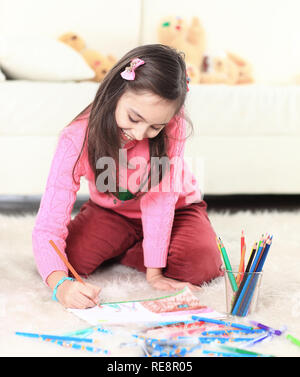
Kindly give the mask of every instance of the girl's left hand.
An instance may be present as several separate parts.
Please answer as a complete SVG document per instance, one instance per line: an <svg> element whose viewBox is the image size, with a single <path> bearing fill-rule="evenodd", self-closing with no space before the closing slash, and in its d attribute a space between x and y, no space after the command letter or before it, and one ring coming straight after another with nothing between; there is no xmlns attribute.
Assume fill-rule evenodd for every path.
<svg viewBox="0 0 300 377"><path fill-rule="evenodd" d="M161 274L162 275L159 274L152 277L147 279L147 280L152 287L157 289L160 290L166 290L168 291L182 289L187 286L189 288L193 291L200 291L201 289L200 287L192 284L188 282L184 282L177 280L165 277Z"/></svg>

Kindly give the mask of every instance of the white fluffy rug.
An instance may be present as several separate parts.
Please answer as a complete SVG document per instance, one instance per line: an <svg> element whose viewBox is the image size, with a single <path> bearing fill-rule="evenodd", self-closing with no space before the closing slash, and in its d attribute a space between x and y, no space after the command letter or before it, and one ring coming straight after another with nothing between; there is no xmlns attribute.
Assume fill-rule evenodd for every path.
<svg viewBox="0 0 300 377"><path fill-rule="evenodd" d="M0 356L89 356L91 353L63 348L56 345L16 336L14 331L60 334L87 327L89 325L68 312L59 304L52 301L50 289L44 285L36 270L31 247L31 234L35 216L29 215L21 217L0 215ZM247 319L254 319L277 329L286 324L289 333L300 339L300 212L251 212L247 211L233 214L210 212L210 218L217 233L223 240L229 253L232 265L238 265L240 256L239 241L241 230L245 231L248 250L261 234L267 232L274 235L273 242L264 269L263 283L256 313L244 320L238 320L242 323L247 323ZM112 301L158 297L164 292L156 291L148 286L143 274L124 266L114 265L98 271L88 279L102 287L101 300ZM219 311L225 311L225 300L224 279L220 278L204 286L201 292L197 294L203 303ZM280 356L300 356L300 348L289 342L284 335L256 346L253 350ZM142 356L137 348L120 348L113 344L107 344L107 348L111 348L113 356Z"/></svg>

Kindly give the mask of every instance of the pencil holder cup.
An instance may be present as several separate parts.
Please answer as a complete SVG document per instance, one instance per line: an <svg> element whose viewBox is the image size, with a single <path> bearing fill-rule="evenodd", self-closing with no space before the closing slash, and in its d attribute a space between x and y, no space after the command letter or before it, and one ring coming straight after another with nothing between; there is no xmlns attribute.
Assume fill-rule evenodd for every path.
<svg viewBox="0 0 300 377"><path fill-rule="evenodd" d="M255 312L257 305L258 298L261 286L262 276L262 272L244 272L244 273L235 271L225 270L224 276L225 278L226 309L227 315L244 317Z"/></svg>

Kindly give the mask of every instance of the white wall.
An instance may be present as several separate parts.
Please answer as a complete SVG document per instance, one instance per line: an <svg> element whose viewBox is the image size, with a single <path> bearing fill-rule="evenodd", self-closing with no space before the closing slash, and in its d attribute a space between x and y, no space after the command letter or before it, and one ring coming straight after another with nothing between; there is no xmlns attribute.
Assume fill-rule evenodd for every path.
<svg viewBox="0 0 300 377"><path fill-rule="evenodd" d="M69 30L79 33L87 42L88 47L96 49L105 54L111 53L119 58L130 49L141 43L157 43L156 31L160 18L169 14L181 16L189 20L194 15L198 16L205 26L208 46L211 51L231 50L243 56L253 64L257 81L264 83L291 83L296 75L300 76L300 16L300 0L140 0L31 0L0 0L0 33L44 34L55 37ZM143 16L141 20L141 12L143 8Z"/></svg>
<svg viewBox="0 0 300 377"><path fill-rule="evenodd" d="M177 15L189 20L195 15L199 17L205 28L207 35L207 45L213 52L228 49L248 59L254 66L257 81L267 83L271 82L282 83L291 82L296 74L300 75L300 0L294 0L176 0L144 0L144 8L145 14L143 32L143 43L152 43L157 40L156 31L159 19L163 15Z"/></svg>
<svg viewBox="0 0 300 377"><path fill-rule="evenodd" d="M71 31L77 33L85 39L88 48L95 49L104 54L112 54L119 58L130 49L136 47L139 42L141 4L140 0L129 0L131 1L117 0L110 1L104 0L0 0L0 34L25 34L29 35L40 34L56 38L63 33Z"/></svg>

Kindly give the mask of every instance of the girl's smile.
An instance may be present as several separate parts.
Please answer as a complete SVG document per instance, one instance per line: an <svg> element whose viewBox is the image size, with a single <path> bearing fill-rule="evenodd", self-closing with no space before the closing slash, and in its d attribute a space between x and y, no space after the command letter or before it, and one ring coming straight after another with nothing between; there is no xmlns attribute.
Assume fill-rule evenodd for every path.
<svg viewBox="0 0 300 377"><path fill-rule="evenodd" d="M131 91L126 91L120 98L117 104L115 114L116 122L122 133L129 140L135 140L139 141L145 138L155 138L159 133L169 122L173 117L176 111L177 105L177 101L169 101L149 92L136 93Z"/></svg>
<svg viewBox="0 0 300 377"><path fill-rule="evenodd" d="M122 128L121 129L122 133L124 134L127 139L131 140L135 140L135 138L134 138Z"/></svg>

